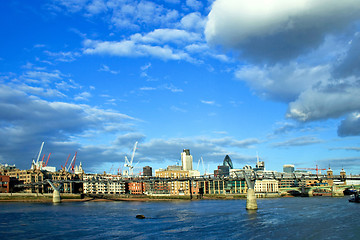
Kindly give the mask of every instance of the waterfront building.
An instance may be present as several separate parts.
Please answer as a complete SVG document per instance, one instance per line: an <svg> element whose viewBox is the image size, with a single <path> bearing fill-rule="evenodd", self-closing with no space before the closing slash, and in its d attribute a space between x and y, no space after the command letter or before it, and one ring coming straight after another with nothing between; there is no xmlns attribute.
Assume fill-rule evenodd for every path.
<svg viewBox="0 0 360 240"><path fill-rule="evenodd" d="M177 179L200 176L200 172L196 170L179 170L178 166L170 166L165 170L162 169L156 170L156 177L162 178ZM168 188L164 188L164 186L161 186L162 190L166 190L167 193L173 195L190 195L190 191L198 192L198 189L190 189L190 185L189 181L168 181L167 184L168 184ZM177 169L175 170L170 170L172 169Z"/></svg>
<svg viewBox="0 0 360 240"><path fill-rule="evenodd" d="M283 165L283 172L286 173L293 173L295 168L295 166L290 164L285 164L287 165Z"/></svg>
<svg viewBox="0 0 360 240"><path fill-rule="evenodd" d="M14 165L4 164L0 164L0 174L3 174L3 176L6 171L15 170L16 168L15 163Z"/></svg>
<svg viewBox="0 0 360 240"><path fill-rule="evenodd" d="M152 175L152 167L148 166L144 166L146 167L143 167L143 176L147 177L151 177Z"/></svg>
<svg viewBox="0 0 360 240"><path fill-rule="evenodd" d="M126 185L125 181L120 180L118 176L91 174L87 174L82 177L84 181L83 186L84 190L82 191L86 194L125 194L126 192Z"/></svg>
<svg viewBox="0 0 360 240"><path fill-rule="evenodd" d="M6 175L17 180L20 184L30 184L34 183L41 182L50 177L47 172L48 171L42 171L37 169L29 170L25 170L13 169L6 172ZM45 185L33 185L30 187L26 188L22 190L23 192L36 193L44 193L49 192L48 190L49 186Z"/></svg>
<svg viewBox="0 0 360 240"><path fill-rule="evenodd" d="M63 186L60 190L61 193L82 193L83 191L83 183L79 182L74 182L83 180L83 171L81 171L81 174L71 173L68 172L63 169L61 171L49 173L50 179L53 181L59 181L64 180L75 181L73 182L65 182L64 181ZM52 188L48 188L48 191L52 192Z"/></svg>
<svg viewBox="0 0 360 240"><path fill-rule="evenodd" d="M347 185L360 185L360 180L359 180L353 179L355 180L351 179L352 180L347 179L346 182ZM350 176L353 177L358 177L356 178L360 179L360 175L355 176L357 175L355 175Z"/></svg>
<svg viewBox="0 0 360 240"><path fill-rule="evenodd" d="M230 170L228 165L219 165L217 170L214 170L214 176L217 177L228 177L230 174Z"/></svg>
<svg viewBox="0 0 360 240"><path fill-rule="evenodd" d="M165 170L163 169L159 169L155 171L155 175L156 177L165 178L172 178L170 179L179 178L196 177L200 176L200 172L197 170L168 170L169 168Z"/></svg>
<svg viewBox="0 0 360 240"><path fill-rule="evenodd" d="M155 175L156 177L165 178L185 178L189 177L189 171L179 170L169 170L159 169L155 171Z"/></svg>
<svg viewBox="0 0 360 240"><path fill-rule="evenodd" d="M310 179L305 179L305 185L306 187L317 186L328 186L328 182L329 181L320 179L316 179L308 178Z"/></svg>
<svg viewBox="0 0 360 240"><path fill-rule="evenodd" d="M0 176L0 193L9 193L10 191L10 178L9 176L1 175Z"/></svg>
<svg viewBox="0 0 360 240"><path fill-rule="evenodd" d="M279 188L284 188L299 187L300 184L301 186L301 182L295 179L291 178L287 179L289 178L283 178L279 180Z"/></svg>
<svg viewBox="0 0 360 240"><path fill-rule="evenodd" d="M159 181L153 182L155 181L148 181L150 182L145 182L145 194L150 195L170 195L170 187L168 182L166 181Z"/></svg>
<svg viewBox="0 0 360 240"><path fill-rule="evenodd" d="M261 180L256 180L255 183L255 188L254 186L255 193L278 193L279 191L279 185L277 180L273 179L263 179Z"/></svg>
<svg viewBox="0 0 360 240"><path fill-rule="evenodd" d="M183 170L182 167L182 166L175 165L171 165L167 167L166 170L167 171L179 171Z"/></svg>
<svg viewBox="0 0 360 240"><path fill-rule="evenodd" d="M143 182L129 182L128 185L128 190L129 194L138 195L144 194L145 192L145 183Z"/></svg>
<svg viewBox="0 0 360 240"><path fill-rule="evenodd" d="M199 192L203 192L205 194L239 194L246 193L247 191L247 185L244 179L243 181L237 180L228 181L224 180L206 180L204 181L200 181L199 184L198 189L199 187Z"/></svg>
<svg viewBox="0 0 360 240"><path fill-rule="evenodd" d="M187 170L189 171L181 170L168 170L158 169L160 170L156 170L156 177L163 178L175 179L179 179L191 177L196 177L200 176L200 172L196 170ZM196 192L200 191L194 187L194 189L190 188L190 185L189 181L169 181L167 182L168 186L168 193L172 195L190 195L190 191ZM168 168L166 169L173 169L172 167Z"/></svg>
<svg viewBox="0 0 360 240"><path fill-rule="evenodd" d="M50 185L44 182L48 179L53 181L70 180L82 180L82 174L69 173L63 169L59 171L55 172L50 172L46 170L41 170L36 168L28 170L20 170L16 168L9 168L11 169L4 170L2 174L9 176L12 181L18 182L15 184L24 184L28 186L22 189L16 189L16 191L26 192L33 193L49 193L54 192ZM82 183L78 182L67 183L65 182L59 192L66 193L82 193L83 189ZM42 182L46 184L39 185L35 185L39 182Z"/></svg>
<svg viewBox="0 0 360 240"><path fill-rule="evenodd" d="M238 172L242 170L240 169L230 169L230 174L229 172L230 176L231 177L235 178L239 176L239 173Z"/></svg>
<svg viewBox="0 0 360 240"><path fill-rule="evenodd" d="M190 195L190 188L189 181L171 181L170 183L169 181L170 189L170 194L173 195Z"/></svg>
<svg viewBox="0 0 360 240"><path fill-rule="evenodd" d="M191 154L190 156L190 150L188 149L184 149L182 153L181 154L181 158L182 168L184 171L193 170L193 158Z"/></svg>

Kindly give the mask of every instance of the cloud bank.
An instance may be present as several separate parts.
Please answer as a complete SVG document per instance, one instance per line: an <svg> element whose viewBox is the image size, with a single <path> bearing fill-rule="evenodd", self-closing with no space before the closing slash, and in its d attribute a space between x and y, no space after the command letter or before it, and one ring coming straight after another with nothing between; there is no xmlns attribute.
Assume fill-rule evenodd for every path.
<svg viewBox="0 0 360 240"><path fill-rule="evenodd" d="M247 83L250 88L259 96L263 98L288 103L286 117L303 122L346 118L339 124L338 135L343 137L348 136L360 135L357 114L360 110L359 98L360 86L360 73L359 56L360 42L359 38L360 14L360 4L355 0L336 1L332 0L321 0L317 1L303 0L292 1L282 0L269 1L263 0L248 1L240 0L216 0L212 6L205 29L206 39L211 46L220 46L226 51L230 50L238 54L241 64L235 72L236 78Z"/></svg>

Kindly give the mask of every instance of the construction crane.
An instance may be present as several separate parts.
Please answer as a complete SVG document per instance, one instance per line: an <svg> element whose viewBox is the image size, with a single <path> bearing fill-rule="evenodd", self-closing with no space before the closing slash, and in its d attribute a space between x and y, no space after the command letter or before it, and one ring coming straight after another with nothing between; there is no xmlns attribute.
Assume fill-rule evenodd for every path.
<svg viewBox="0 0 360 240"><path fill-rule="evenodd" d="M197 168L198 172L199 170L200 161L202 163L202 167L204 172L204 175L206 175L206 171L207 171L205 168L204 163L202 155L198 162Z"/></svg>
<svg viewBox="0 0 360 240"><path fill-rule="evenodd" d="M39 154L36 161L36 165L38 165L40 156L41 155L44 144L44 142L42 142L40 149Z"/></svg>
<svg viewBox="0 0 360 240"><path fill-rule="evenodd" d="M132 176L133 174L133 170L135 166L133 166L133 162L135 154L135 153L137 146L138 142L136 141L134 145L133 151L132 154L130 162L127 157L126 155L125 158L125 162L124 167L128 167L129 168L128 173L129 176Z"/></svg>
<svg viewBox="0 0 360 240"><path fill-rule="evenodd" d="M73 173L74 171L75 163L76 159L76 155L75 153L74 161L72 162L71 169ZM76 153L77 153L77 152L76 151Z"/></svg>
<svg viewBox="0 0 360 240"><path fill-rule="evenodd" d="M46 167L48 163L51 153L50 152L47 159L45 164L43 161L43 167ZM45 155L44 154L44 156L45 156ZM44 158L43 157L43 159L44 159Z"/></svg>
<svg viewBox="0 0 360 240"><path fill-rule="evenodd" d="M121 174L122 168L121 170L121 165L120 165L117 170L117 175L123 175Z"/></svg>
<svg viewBox="0 0 360 240"><path fill-rule="evenodd" d="M316 165L316 168L298 168L296 169L310 170L316 170L316 174L318 175L318 174L319 169L321 174L321 170L325 170L327 169L322 169L318 168L318 165Z"/></svg>
<svg viewBox="0 0 360 240"><path fill-rule="evenodd" d="M66 166L71 155L70 153L68 156L65 164L63 168L62 164L61 167L62 168L66 169Z"/></svg>
<svg viewBox="0 0 360 240"><path fill-rule="evenodd" d="M113 163L110 169L109 174L111 175L114 164L113 166Z"/></svg>
<svg viewBox="0 0 360 240"><path fill-rule="evenodd" d="M32 163L31 169L41 169L42 165L42 164L39 163L40 158L44 144L44 142L42 142L38 155L36 160L36 162L33 158ZM44 156L45 158L45 155Z"/></svg>
<svg viewBox="0 0 360 240"><path fill-rule="evenodd" d="M77 153L76 151L75 154L70 163L67 169L65 165L65 169L67 172L71 169L73 172L76 159Z"/></svg>

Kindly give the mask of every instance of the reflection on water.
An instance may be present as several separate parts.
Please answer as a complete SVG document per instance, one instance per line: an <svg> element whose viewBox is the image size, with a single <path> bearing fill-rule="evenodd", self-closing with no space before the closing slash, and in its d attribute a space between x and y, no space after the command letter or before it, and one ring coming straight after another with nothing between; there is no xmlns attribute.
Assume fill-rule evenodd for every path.
<svg viewBox="0 0 360 240"><path fill-rule="evenodd" d="M247 210L248 215L247 213L248 219L249 220L256 220L257 216L257 210Z"/></svg>
<svg viewBox="0 0 360 240"><path fill-rule="evenodd" d="M1 239L100 239L157 239L161 238L182 239L186 238L207 239L292 239L357 239L360 234L359 221L360 204L349 203L347 198L315 197L311 198L296 198L258 199L258 211L245 210L246 200L219 200L156 202L80 202L55 204L49 203L0 203L0 233ZM137 214L145 215L146 219L136 219Z"/></svg>

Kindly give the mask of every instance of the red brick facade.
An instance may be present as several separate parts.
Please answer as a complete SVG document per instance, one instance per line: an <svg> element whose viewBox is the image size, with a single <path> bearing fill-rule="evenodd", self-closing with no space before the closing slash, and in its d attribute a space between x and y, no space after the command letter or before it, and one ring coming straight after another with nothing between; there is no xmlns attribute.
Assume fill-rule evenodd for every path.
<svg viewBox="0 0 360 240"><path fill-rule="evenodd" d="M144 194L145 190L145 183L139 182L130 182L132 183L128 183L128 189L130 194L136 194L134 195L140 194Z"/></svg>
<svg viewBox="0 0 360 240"><path fill-rule="evenodd" d="M7 176L0 175L0 192L3 193L9 193L10 191L10 178L11 177Z"/></svg>

